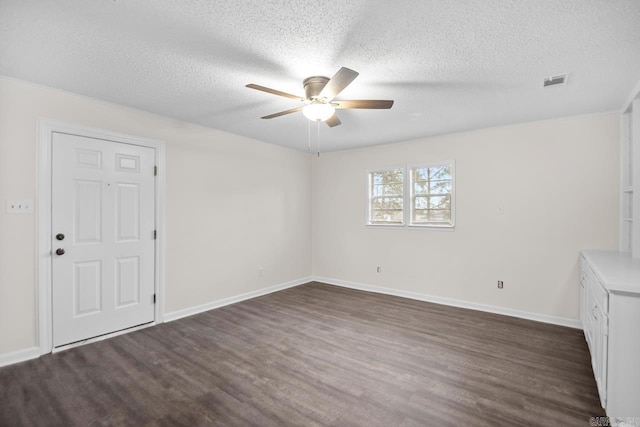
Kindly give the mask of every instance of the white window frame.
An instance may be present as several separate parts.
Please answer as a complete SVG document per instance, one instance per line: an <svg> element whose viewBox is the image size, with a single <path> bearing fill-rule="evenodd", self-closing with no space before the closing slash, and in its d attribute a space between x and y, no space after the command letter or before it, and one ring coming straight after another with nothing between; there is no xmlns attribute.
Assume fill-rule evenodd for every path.
<svg viewBox="0 0 640 427"><path fill-rule="evenodd" d="M456 222L456 172L455 161L451 160L444 160L442 161L412 163L398 166L373 168L366 170L366 211L365 226L373 228L402 228L420 230L454 231ZM419 168L444 166L448 164L451 168L451 177L452 187L451 194L451 224L416 224L412 223L414 206L413 201L414 197L413 193L412 170ZM375 223L371 222L371 208L372 204L371 193L371 174L378 172L393 171L394 170L401 170L403 174L403 207L402 224L382 223Z"/></svg>
<svg viewBox="0 0 640 427"><path fill-rule="evenodd" d="M455 229L455 196L456 192L455 177L455 161L450 161L427 162L408 164L406 168L406 186L407 184L406 196L408 203L408 209L406 213L408 217L405 222L410 228L427 229ZM413 174L412 172L414 169L439 167L442 166L450 166L451 170L451 190L450 194L451 214L451 224L425 224L413 223L414 211L414 201Z"/></svg>
<svg viewBox="0 0 640 427"><path fill-rule="evenodd" d="M378 168L372 169L368 169L366 172L366 201L367 205L366 210L366 225L369 226L378 228L383 227L390 227L392 228L405 227L407 222L406 209L406 198L407 184L406 167L403 165L400 166ZM402 171L403 181L402 202L403 200L402 222L401 224L387 223L375 223L371 221L372 208L372 195L371 176L373 173L382 172L395 171L397 170Z"/></svg>

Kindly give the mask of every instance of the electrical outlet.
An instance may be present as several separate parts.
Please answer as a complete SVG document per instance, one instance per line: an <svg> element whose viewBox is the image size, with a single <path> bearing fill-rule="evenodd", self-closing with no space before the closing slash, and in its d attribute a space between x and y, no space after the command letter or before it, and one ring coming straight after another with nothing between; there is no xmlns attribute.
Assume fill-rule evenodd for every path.
<svg viewBox="0 0 640 427"><path fill-rule="evenodd" d="M264 273L263 267L259 267L257 270L258 277L263 277L263 273Z"/></svg>
<svg viewBox="0 0 640 427"><path fill-rule="evenodd" d="M33 213L33 200L6 200L6 212L11 214L26 213Z"/></svg>
<svg viewBox="0 0 640 427"><path fill-rule="evenodd" d="M503 289L504 286L503 281L498 281L497 284L498 289Z"/></svg>
<svg viewBox="0 0 640 427"><path fill-rule="evenodd" d="M381 268L379 265L376 270L378 272L376 273L381 273Z"/></svg>

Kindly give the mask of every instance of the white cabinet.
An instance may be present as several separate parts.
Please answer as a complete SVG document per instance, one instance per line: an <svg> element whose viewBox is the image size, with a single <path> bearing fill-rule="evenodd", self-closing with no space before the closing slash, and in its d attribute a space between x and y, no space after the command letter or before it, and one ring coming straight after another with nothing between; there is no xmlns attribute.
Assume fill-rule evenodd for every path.
<svg viewBox="0 0 640 427"><path fill-rule="evenodd" d="M580 282L580 316L591 356L593 370L602 406L610 417L630 417L640 415L640 259L634 258L627 252L587 250L582 252Z"/></svg>

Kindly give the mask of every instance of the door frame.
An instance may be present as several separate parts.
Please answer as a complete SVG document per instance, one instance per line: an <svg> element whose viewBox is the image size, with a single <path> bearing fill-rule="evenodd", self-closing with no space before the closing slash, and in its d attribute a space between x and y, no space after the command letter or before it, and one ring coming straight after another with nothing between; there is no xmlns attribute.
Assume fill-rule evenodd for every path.
<svg viewBox="0 0 640 427"><path fill-rule="evenodd" d="M129 135L42 118L38 118L37 129L37 200L36 204L37 226L37 288L36 292L37 336L40 355L53 352L52 271L52 232L51 228L52 188L52 137L54 132L71 134L86 137L153 148L155 152L155 163L158 168L155 184L155 218L157 233L155 244L155 264L154 285L156 300L153 325L164 322L165 250L165 198L166 182L165 169L166 149L164 141L142 137ZM102 337L86 340L88 342L119 334L117 332Z"/></svg>

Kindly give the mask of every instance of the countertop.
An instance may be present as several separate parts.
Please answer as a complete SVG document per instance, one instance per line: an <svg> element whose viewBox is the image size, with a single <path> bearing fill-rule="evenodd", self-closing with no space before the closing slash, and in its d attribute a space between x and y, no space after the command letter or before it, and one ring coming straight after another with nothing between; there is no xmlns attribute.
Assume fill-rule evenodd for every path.
<svg viewBox="0 0 640 427"><path fill-rule="evenodd" d="M584 250L580 252L588 262L591 268L603 285L609 292L616 293L624 292L629 293L640 294L640 258L632 258L630 253L626 252L598 250Z"/></svg>

